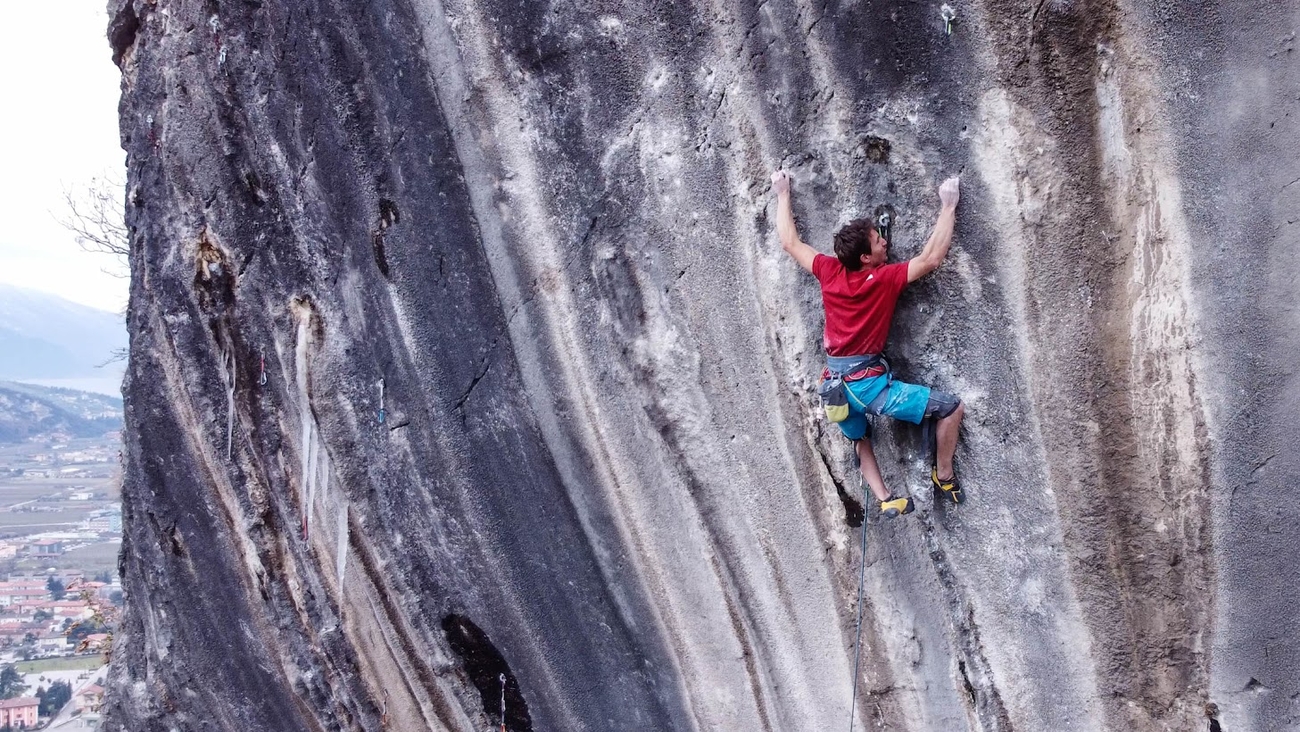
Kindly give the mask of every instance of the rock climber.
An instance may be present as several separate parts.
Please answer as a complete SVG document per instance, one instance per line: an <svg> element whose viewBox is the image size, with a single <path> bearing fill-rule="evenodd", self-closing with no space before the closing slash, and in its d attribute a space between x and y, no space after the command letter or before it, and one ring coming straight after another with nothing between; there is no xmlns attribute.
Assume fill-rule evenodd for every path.
<svg viewBox="0 0 1300 732"><path fill-rule="evenodd" d="M771 176L777 199L777 232L784 250L819 280L825 314L824 346L828 357L821 392L828 405L827 414L854 443L863 477L880 504L881 512L890 518L912 512L914 506L911 497L896 497L885 487L872 446L868 415L883 415L919 425L925 417L937 419L936 465L932 466L931 481L943 496L957 504L964 498L954 473L953 460L964 407L955 395L895 379L882 355L899 295L904 287L935 270L947 256L952 238L959 195L959 178L948 178L939 186L941 209L927 243L919 254L906 262L886 263L889 241L878 232L871 219L857 219L843 226L834 236L834 258L818 252L799 238L792 211L789 174L781 169ZM847 409L828 406L847 402Z"/></svg>

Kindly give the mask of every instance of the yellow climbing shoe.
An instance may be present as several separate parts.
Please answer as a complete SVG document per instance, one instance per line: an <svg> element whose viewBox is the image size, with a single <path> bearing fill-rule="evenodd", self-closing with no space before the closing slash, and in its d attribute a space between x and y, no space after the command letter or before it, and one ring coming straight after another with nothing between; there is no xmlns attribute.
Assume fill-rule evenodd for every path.
<svg viewBox="0 0 1300 732"><path fill-rule="evenodd" d="M900 498L892 496L888 499L880 502L881 513L887 517L892 518L910 513L914 510L913 500L909 497L904 497Z"/></svg>
<svg viewBox="0 0 1300 732"><path fill-rule="evenodd" d="M938 478L937 471L937 467L932 467L932 473L931 477L933 486L941 492L941 494L949 499L955 504L961 504L964 500L964 495L956 479L955 475L951 478L942 481Z"/></svg>

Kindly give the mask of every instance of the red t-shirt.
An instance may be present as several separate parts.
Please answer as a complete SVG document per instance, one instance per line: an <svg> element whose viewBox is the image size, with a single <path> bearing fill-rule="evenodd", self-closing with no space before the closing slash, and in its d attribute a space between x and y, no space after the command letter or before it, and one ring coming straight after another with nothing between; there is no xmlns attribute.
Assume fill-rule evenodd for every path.
<svg viewBox="0 0 1300 732"><path fill-rule="evenodd" d="M891 263L871 270L847 271L837 258L818 253L815 257L812 269L820 283L825 314L825 328L824 345L829 356L850 356L882 353L885 344L899 294L908 283L908 262Z"/></svg>

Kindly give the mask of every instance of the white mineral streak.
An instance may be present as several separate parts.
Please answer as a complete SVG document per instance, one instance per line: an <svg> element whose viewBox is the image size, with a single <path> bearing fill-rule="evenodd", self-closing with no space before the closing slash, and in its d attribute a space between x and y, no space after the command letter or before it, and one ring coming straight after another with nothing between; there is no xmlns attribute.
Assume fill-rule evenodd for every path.
<svg viewBox="0 0 1300 732"><path fill-rule="evenodd" d="M348 505L344 503L336 507L337 520L336 535L336 582L340 591L346 587L345 576L348 554L348 543L350 530L348 520Z"/></svg>
<svg viewBox="0 0 1300 732"><path fill-rule="evenodd" d="M999 280L1021 356L1016 367L1031 376L1039 357L1025 303L1028 260L1037 252L1035 228L1048 201L1060 163L1053 158L1053 139L1034 129L1021 130L1033 117L1016 107L1003 89L993 88L981 96L973 159L989 196L987 209L999 234ZM1072 680L1049 692L1057 696L1060 705L1026 696L1005 699L1015 726L1037 727L1035 708L1090 709L1089 713L1062 720L1063 729L1104 730L1095 701L1094 671L1087 648L1090 644L1088 631L1081 619L1082 613L1060 558L1044 558L1054 569L1024 580L1039 587L1050 586L1056 603L1053 612L1041 614L1055 643L1056 660ZM1029 410L1023 424L1036 473L1024 489L1040 511L1040 520L1050 527L1042 538L1054 545L1062 541L1060 519L1049 482L1043 478L1048 472L1036 410ZM1017 642L1010 637L988 644L991 665L1012 681L1028 681L1032 672L1013 649ZM1009 514L1003 523L1008 542L1022 541L1013 538L1015 521ZM984 626L995 635L1004 627L992 622ZM1023 590L1016 587L1010 597L1023 598ZM1031 402L1035 395L1031 388L1022 396ZM1048 694L1050 684L1033 688ZM1032 384L1032 376L1023 383Z"/></svg>
<svg viewBox="0 0 1300 732"><path fill-rule="evenodd" d="M1160 106L1158 90L1140 65L1126 74L1106 51L1097 84L1103 159L1117 195L1110 196L1111 214L1120 225L1121 239L1132 248L1129 290L1133 303L1129 326L1133 383L1153 386L1132 390L1134 414L1172 420L1169 428L1140 430L1143 465L1157 465L1172 455L1176 463L1170 484L1159 484L1160 496L1169 505L1183 507L1188 482L1197 483L1202 463L1195 423L1207 419L1197 394L1198 373L1204 373L1194 361L1196 352L1196 300L1190 293L1189 270L1191 240L1185 219L1180 182L1164 152L1172 148L1165 122L1170 114ZM1137 109L1125 110L1124 99L1137 100ZM1141 135L1130 142L1128 129L1142 129Z"/></svg>
<svg viewBox="0 0 1300 732"><path fill-rule="evenodd" d="M227 459L231 459L233 455L233 441L235 418L235 405L236 371L233 353L227 352L227 364L223 370L223 375L227 389L227 419L226 452Z"/></svg>
<svg viewBox="0 0 1300 732"><path fill-rule="evenodd" d="M300 300L295 300L292 307L297 322L295 344L295 370L300 429L300 441L299 450L301 463L299 475L301 482L299 501L302 513L302 532L307 536L309 531L311 498L317 474L315 459L317 444L315 436L315 419L312 413L310 398L308 363L311 333L312 312L310 304Z"/></svg>
<svg viewBox="0 0 1300 732"><path fill-rule="evenodd" d="M1132 35L1122 34L1115 51L1103 47L1097 89L1100 110L1099 131L1112 219L1118 226L1118 246L1130 249L1127 293L1132 302L1127 331L1130 354L1130 397L1134 419L1143 425L1136 430L1138 452L1136 462L1146 473L1139 478L1151 489L1159 507L1151 518L1151 529L1197 563L1210 561L1205 553L1212 526L1203 509L1209 485L1205 433L1213 427L1204 404L1206 375L1215 373L1198 362L1197 301L1190 284L1192 239L1189 234L1176 162L1169 159L1175 143L1168 127L1170 112L1162 106L1158 85L1146 65L1130 61L1141 57L1141 47L1134 44ZM1199 651L1205 649L1209 607L1187 629L1189 645ZM1193 718L1201 707L1197 700L1179 696L1176 712Z"/></svg>

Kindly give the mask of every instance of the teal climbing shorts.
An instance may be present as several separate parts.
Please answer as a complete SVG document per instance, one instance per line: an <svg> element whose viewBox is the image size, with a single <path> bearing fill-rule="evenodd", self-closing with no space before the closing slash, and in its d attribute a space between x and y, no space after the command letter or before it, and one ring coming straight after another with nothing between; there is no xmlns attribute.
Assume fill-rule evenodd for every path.
<svg viewBox="0 0 1300 732"><path fill-rule="evenodd" d="M868 415L882 415L919 425L925 417L943 418L954 412L960 402L955 395L921 386L890 379L887 374L875 377L846 383L848 394L849 416L838 424L845 436L852 440L859 440L869 436L869 426Z"/></svg>

